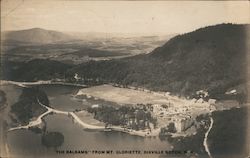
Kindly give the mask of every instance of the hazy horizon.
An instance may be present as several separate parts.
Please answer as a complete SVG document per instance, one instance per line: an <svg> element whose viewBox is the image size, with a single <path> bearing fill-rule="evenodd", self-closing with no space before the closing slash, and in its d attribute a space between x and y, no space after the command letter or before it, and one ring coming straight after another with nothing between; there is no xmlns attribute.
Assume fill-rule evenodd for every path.
<svg viewBox="0 0 250 158"><path fill-rule="evenodd" d="M25 30L35 28L40 28L44 29L70 33L97 33L143 35L158 35L179 34L193 31L202 27L225 23L242 24L249 24L249 8L250 6L248 1L185 1L179 1L175 2L171 1L100 1L35 1L10 0L12 1L3 0L1 7L1 32L16 30Z"/></svg>
<svg viewBox="0 0 250 158"><path fill-rule="evenodd" d="M127 37L141 37L146 36L144 37L151 36L171 36L181 34L188 33L204 27L211 26L213 26L223 24L230 24L228 23L221 23L217 24L209 25L197 28L194 29L187 32L183 32L169 33L170 34L164 33L153 33L149 34L141 33L136 33L112 32L93 32L95 31L89 32L82 32L68 31L64 31L48 29L43 28L39 27L28 28L24 29L16 30L6 30L2 31L1 29L1 32L5 32L20 31L35 29L40 29L50 31L55 31L71 35L81 36L82 35L100 35L102 34L108 36L106 35L110 35L114 37L124 36ZM250 24L250 23L237 23L238 24L236 25L241 25ZM232 23L232 24L236 24L236 23Z"/></svg>
<svg viewBox="0 0 250 158"><path fill-rule="evenodd" d="M27 28L16 30L6 30L2 31L1 29L1 32L5 32L20 31L29 30L36 29L40 29L50 31L55 31L64 33L73 34L77 34L79 33L79 35L82 34L108 34L117 35L115 34L120 35L145 35L144 33L136 33L120 32L100 32L94 31L88 32L78 32L73 30L71 31L67 31L69 30L65 31L55 30L49 29L38 27L35 27L31 28ZM159 33L155 33L153 34L146 34L146 35L151 36L155 36L162 35L162 36L178 34L178 33L165 34Z"/></svg>

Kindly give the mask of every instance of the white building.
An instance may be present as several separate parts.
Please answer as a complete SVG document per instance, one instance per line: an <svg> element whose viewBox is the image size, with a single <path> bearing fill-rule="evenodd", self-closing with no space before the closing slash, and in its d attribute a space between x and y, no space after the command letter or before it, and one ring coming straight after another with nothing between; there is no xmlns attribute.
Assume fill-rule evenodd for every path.
<svg viewBox="0 0 250 158"><path fill-rule="evenodd" d="M99 105L97 104L95 104L90 107L94 108L99 108Z"/></svg>
<svg viewBox="0 0 250 158"><path fill-rule="evenodd" d="M204 100L201 98L197 100L197 103L204 103Z"/></svg>
<svg viewBox="0 0 250 158"><path fill-rule="evenodd" d="M79 74L75 73L74 77L77 81L81 79L78 75Z"/></svg>
<svg viewBox="0 0 250 158"><path fill-rule="evenodd" d="M233 95L237 94L237 91L234 89L230 91L227 91L225 94L231 95L229 94Z"/></svg>
<svg viewBox="0 0 250 158"><path fill-rule="evenodd" d="M191 117L181 117L176 119L175 118L174 124L177 132L182 132L184 131L193 125L194 121Z"/></svg>
<svg viewBox="0 0 250 158"><path fill-rule="evenodd" d="M216 99L210 99L209 98L208 103L214 105L216 103Z"/></svg>

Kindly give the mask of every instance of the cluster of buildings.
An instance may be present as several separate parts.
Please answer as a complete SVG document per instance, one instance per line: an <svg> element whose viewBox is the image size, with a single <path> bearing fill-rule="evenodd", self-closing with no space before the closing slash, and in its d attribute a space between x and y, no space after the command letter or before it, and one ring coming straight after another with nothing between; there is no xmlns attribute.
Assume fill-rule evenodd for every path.
<svg viewBox="0 0 250 158"><path fill-rule="evenodd" d="M191 101L185 105L174 105L174 103L171 103L162 105L156 104L152 104L153 108L152 112L157 119L157 121L160 127L166 127L169 123L173 123L177 132L179 133L184 131L191 127L195 122L197 116L201 114L208 113L211 111L215 110L213 105L211 104L216 101L212 100L210 101L211 103L205 102L201 102L196 100L195 102L191 102Z"/></svg>
<svg viewBox="0 0 250 158"><path fill-rule="evenodd" d="M195 120L191 116L187 115L182 115L184 116L179 116L175 117L173 121L175 126L176 132L180 132L184 131L193 125Z"/></svg>
<svg viewBox="0 0 250 158"><path fill-rule="evenodd" d="M175 107L170 103L165 105L154 104L153 106L153 110L152 112L157 119L158 126L162 127L166 127L169 123L174 123L174 125L177 133L178 132L182 132L184 131L193 125L194 121L194 117L192 117L187 106L179 107Z"/></svg>
<svg viewBox="0 0 250 158"><path fill-rule="evenodd" d="M154 92L147 89L136 87L130 86L122 87L122 85L116 84L112 84L112 86L117 87L126 88L144 92L152 94L156 96L161 96L156 98L154 103L140 104L129 105L140 111L144 111L145 112L144 116L148 115L147 112L151 112L152 118L157 118L157 126L161 128L167 127L171 123L173 123L177 133L180 133L186 130L196 123L196 117L202 114L208 113L215 110L213 105L215 104L216 100L210 98L208 101L202 100L210 95L205 91L197 91L197 95L199 95L201 99L182 99L178 97L172 96L167 92ZM149 121L143 120L137 120L129 119L127 122L128 125L135 124L149 124ZM77 74L75 77L77 78ZM137 111L134 112L137 113Z"/></svg>
<svg viewBox="0 0 250 158"><path fill-rule="evenodd" d="M157 126L160 127L167 127L169 123L173 123L175 128L176 132L179 133L183 132L195 124L196 117L200 115L201 114L207 113L213 110L211 104L216 101L212 100L210 102L212 103L205 102L205 103L195 100L197 101L189 101L189 103L185 105L177 105L172 102L170 102L166 104L142 104L130 105L137 110L135 110L135 116L139 111L143 111L145 113L142 115L147 116L149 112L150 114L151 112L152 117L157 119ZM136 118L131 119L133 118L127 120L127 126L130 127L133 125L137 125L147 127L151 126L150 125L148 118L145 120L137 120ZM98 108L99 106L98 104L94 104L91 108Z"/></svg>

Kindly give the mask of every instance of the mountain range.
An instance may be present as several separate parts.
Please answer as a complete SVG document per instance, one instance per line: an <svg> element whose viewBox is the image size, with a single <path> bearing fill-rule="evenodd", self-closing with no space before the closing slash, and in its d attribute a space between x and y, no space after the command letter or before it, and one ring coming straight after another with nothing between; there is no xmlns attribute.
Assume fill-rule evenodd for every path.
<svg viewBox="0 0 250 158"><path fill-rule="evenodd" d="M150 53L153 49L163 44L172 37L175 35L171 34L169 35L151 36L144 36L140 35L136 36L133 36L129 34L107 33L103 33L99 32L95 33L87 32L80 33L62 32L37 28L32 29L23 30L15 31L10 31L1 33L2 41L2 54L9 55L9 58L16 61L25 61L35 59L48 59L55 60L63 62L79 64L89 60L102 60L131 56L135 55L140 54Z"/></svg>
<svg viewBox="0 0 250 158"><path fill-rule="evenodd" d="M37 44L47 44L52 43L69 41L74 40L74 37L64 33L56 31L51 30L47 30L39 28L35 28L31 29L14 31L8 31L3 33L3 36L6 41L9 42L13 41L14 42L30 43Z"/></svg>
<svg viewBox="0 0 250 158"><path fill-rule="evenodd" d="M127 85L139 86L154 90L167 91L183 95L192 95L196 93L196 91L203 90L209 91L211 93L223 93L229 88L246 82L247 54L247 41L246 30L249 29L249 25L222 24L203 28L202 28L195 31L174 37L162 46L157 48L148 54L135 56L118 60L96 62L92 62L80 65L68 71L70 77L73 73L77 73L86 78L99 78L107 82L112 82Z"/></svg>
<svg viewBox="0 0 250 158"><path fill-rule="evenodd" d="M247 60L247 40L246 31L249 30L249 25L231 24L219 24L221 25L210 26L196 30L195 31L176 36L171 39L162 46L155 49L150 54L142 54L125 58L101 61L90 61L82 64L71 66L65 66L63 70L59 67L61 73L57 74L55 69L50 70L51 66L47 61L39 60L39 62L31 61L23 64L13 71L11 76L14 80L27 80L31 81L39 79L50 79L54 77L66 77L67 80L74 82L75 72L85 81L90 79L102 83L117 83L123 85L130 85L158 91L165 91L184 96L194 96L198 90L203 90L208 91L212 98L224 93L229 89L235 87L242 87L246 84ZM245 95L246 91L243 87L242 93ZM55 60L52 65L56 65ZM15 74L18 74L18 79L17 78Z"/></svg>

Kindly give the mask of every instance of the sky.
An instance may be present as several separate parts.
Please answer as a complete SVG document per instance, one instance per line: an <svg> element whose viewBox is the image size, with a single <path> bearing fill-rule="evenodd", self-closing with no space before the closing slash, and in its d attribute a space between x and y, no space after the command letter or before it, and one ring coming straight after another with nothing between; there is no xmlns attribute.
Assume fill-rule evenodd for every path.
<svg viewBox="0 0 250 158"><path fill-rule="evenodd" d="M69 1L57 0L1 0L1 31L12 30L17 30L33 28L37 27L46 29L71 32L98 32L144 34L162 34L183 33L195 30L201 27L223 23L249 23L250 15L250 1L89 1L73 0Z"/></svg>

